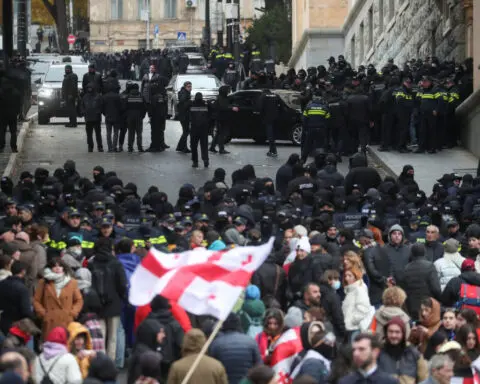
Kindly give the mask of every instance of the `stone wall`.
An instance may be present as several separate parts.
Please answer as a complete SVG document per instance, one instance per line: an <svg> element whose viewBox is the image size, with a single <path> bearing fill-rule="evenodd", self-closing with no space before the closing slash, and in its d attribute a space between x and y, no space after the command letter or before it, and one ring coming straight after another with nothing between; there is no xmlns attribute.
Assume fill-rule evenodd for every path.
<svg viewBox="0 0 480 384"><path fill-rule="evenodd" d="M413 58L424 58L431 55L437 56L440 60L451 59L462 61L465 57L465 26L463 4L461 0L357 0L350 12L344 25L345 45L345 57L356 67L361 64L373 63L378 67L384 66L389 58L393 58L398 65L402 65L407 60ZM449 1L450 6L450 17L444 12L443 1ZM373 18L373 26L370 34L370 22ZM368 12L373 12L371 17Z"/></svg>

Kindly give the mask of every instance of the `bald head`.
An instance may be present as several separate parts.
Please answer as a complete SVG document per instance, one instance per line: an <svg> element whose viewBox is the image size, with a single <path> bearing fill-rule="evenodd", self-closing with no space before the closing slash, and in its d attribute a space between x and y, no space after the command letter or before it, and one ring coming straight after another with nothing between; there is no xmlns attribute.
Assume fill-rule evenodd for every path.
<svg viewBox="0 0 480 384"><path fill-rule="evenodd" d="M0 368L1 372L12 371L20 376L24 382L27 382L29 375L29 371L26 359L18 352L7 352L2 354L0 358Z"/></svg>
<svg viewBox="0 0 480 384"><path fill-rule="evenodd" d="M26 242L28 244L30 242L30 238L28 234L25 232L20 232L16 234L16 239L22 240Z"/></svg>

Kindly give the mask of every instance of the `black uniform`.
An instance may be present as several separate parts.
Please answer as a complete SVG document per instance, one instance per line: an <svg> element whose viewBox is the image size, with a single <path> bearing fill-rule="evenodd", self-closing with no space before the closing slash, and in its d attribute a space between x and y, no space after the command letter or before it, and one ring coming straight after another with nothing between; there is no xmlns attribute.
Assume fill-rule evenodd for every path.
<svg viewBox="0 0 480 384"><path fill-rule="evenodd" d="M149 111L151 130L151 142L150 147L148 150L152 152L158 152L164 150L169 147L165 144L165 132L167 112L167 104L168 100L165 87L168 85L168 79L157 75L152 80L150 84L150 91L151 93L150 98Z"/></svg>
<svg viewBox="0 0 480 384"><path fill-rule="evenodd" d="M103 83L102 78L100 74L95 72L95 68L91 65L89 66L89 70L88 72L84 74L82 81L82 87L85 92L86 89L88 84L93 84L95 88L95 92L98 93L102 93L103 91ZM91 72L89 71L94 70Z"/></svg>
<svg viewBox="0 0 480 384"><path fill-rule="evenodd" d="M178 109L179 117L182 128L182 135L177 145L176 151L189 153L190 151L187 145L187 139L189 134L190 128L190 115L189 111L191 103L191 92L184 87L178 92Z"/></svg>
<svg viewBox="0 0 480 384"><path fill-rule="evenodd" d="M417 94L417 100L419 103L420 120L419 143L418 141L419 147L416 152L421 153L426 150L432 153L436 152L437 144L436 136L437 134L436 129L437 115L436 117L437 101L435 97L435 91L431 88L425 88Z"/></svg>
<svg viewBox="0 0 480 384"><path fill-rule="evenodd" d="M128 151L133 153L133 147L135 136L137 136L137 147L139 152L143 152L142 140L143 126L143 120L146 113L146 109L141 93L139 92L139 88L137 84L132 84L126 100L127 125L128 131Z"/></svg>
<svg viewBox="0 0 480 384"><path fill-rule="evenodd" d="M194 100L191 105L190 110L191 131L190 138L193 167L198 167L198 143L200 143L201 153L205 168L209 166L208 149L208 134L210 119L210 109L207 103L203 100L203 96L201 93L197 93Z"/></svg>
<svg viewBox="0 0 480 384"><path fill-rule="evenodd" d="M307 105L303 114L303 122L301 160L305 163L308 157L313 150L320 148L325 148L326 142L327 122L331 117L327 103L323 99L316 95L313 100Z"/></svg>
<svg viewBox="0 0 480 384"><path fill-rule="evenodd" d="M275 122L279 116L281 111L281 102L280 98L277 94L268 92L264 92L261 96L259 102L259 110L266 128L267 139L269 143L269 153L266 155L277 155L277 152L275 140L275 135L274 128Z"/></svg>
<svg viewBox="0 0 480 384"><path fill-rule="evenodd" d="M361 87L357 87L347 98L347 111L348 125L350 133L354 139L355 143L359 143L362 151L365 152L370 139L369 124L371 120L370 102L368 96L362 93Z"/></svg>
<svg viewBox="0 0 480 384"><path fill-rule="evenodd" d="M21 109L21 94L10 80L4 77L0 89L0 150L3 150L5 146L5 139L7 127L9 128L10 134L10 146L13 152L17 152L17 119Z"/></svg>
<svg viewBox="0 0 480 384"><path fill-rule="evenodd" d="M236 91L238 82L239 80L238 72L233 68L228 67L224 74L222 81L232 89L232 91Z"/></svg>
<svg viewBox="0 0 480 384"><path fill-rule="evenodd" d="M102 107L105 118L105 122L107 131L107 143L109 152L117 151L118 140L120 131L122 126L122 101L120 95L112 89L107 92L103 97L103 103ZM113 131L113 143L112 140L112 129Z"/></svg>
<svg viewBox="0 0 480 384"><path fill-rule="evenodd" d="M394 100L395 109L396 131L397 135L395 147L402 153L408 152L406 147L408 142L409 136L410 121L412 112L413 112L414 100L411 88L409 88L404 85L395 90L392 95Z"/></svg>
<svg viewBox="0 0 480 384"><path fill-rule="evenodd" d="M219 90L219 94L215 103L216 121L216 132L211 144L210 151L216 152L215 148L218 143L220 153L223 154L229 153L225 149L224 145L226 138L228 135L228 125L229 111L231 111L232 107L229 102L228 95L228 86L222 86Z"/></svg>
<svg viewBox="0 0 480 384"><path fill-rule="evenodd" d="M103 152L103 148L101 132L102 97L95 90L95 85L92 83L86 86L86 92L82 100L82 110L84 115L86 126L87 143L89 152L93 152L93 130L95 133L98 152Z"/></svg>
<svg viewBox="0 0 480 384"><path fill-rule="evenodd" d="M78 76L72 72L72 68L70 64L65 67L65 75L62 84L62 98L65 103L66 108L69 116L69 125L66 126L77 127L77 117L76 104L78 96Z"/></svg>

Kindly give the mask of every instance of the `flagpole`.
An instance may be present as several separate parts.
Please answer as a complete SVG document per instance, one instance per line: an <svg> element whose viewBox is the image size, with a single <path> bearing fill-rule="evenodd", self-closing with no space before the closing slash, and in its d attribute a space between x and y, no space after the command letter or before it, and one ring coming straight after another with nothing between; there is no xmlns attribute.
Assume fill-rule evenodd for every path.
<svg viewBox="0 0 480 384"><path fill-rule="evenodd" d="M187 384L200 362L202 357L206 354L207 350L220 330L223 324L223 320L219 320L217 323L210 336L202 348L186 375L181 384Z"/></svg>

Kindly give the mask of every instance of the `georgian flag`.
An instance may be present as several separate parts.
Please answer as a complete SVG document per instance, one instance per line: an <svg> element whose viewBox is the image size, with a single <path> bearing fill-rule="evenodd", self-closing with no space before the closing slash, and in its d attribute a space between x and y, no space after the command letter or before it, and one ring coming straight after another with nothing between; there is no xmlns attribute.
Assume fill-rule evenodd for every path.
<svg viewBox="0 0 480 384"><path fill-rule="evenodd" d="M133 273L130 282L131 286L129 296L129 300L132 305L139 306L148 304L158 293L166 298L177 302L182 307L189 312L196 315L211 315L221 320L225 319L231 311L242 292L248 284L254 271L261 266L270 253L275 239L271 238L269 242L260 246L236 247L230 250L218 251L211 251L201 248L180 253L163 253L151 247L148 253Z"/></svg>
<svg viewBox="0 0 480 384"><path fill-rule="evenodd" d="M288 384L292 382L292 378L290 376L291 367L296 357L303 349L303 347L300 336L300 327L294 327L296 328L291 328L282 334L275 343L273 347L272 356L271 355L270 365L277 375L278 381L281 384Z"/></svg>

